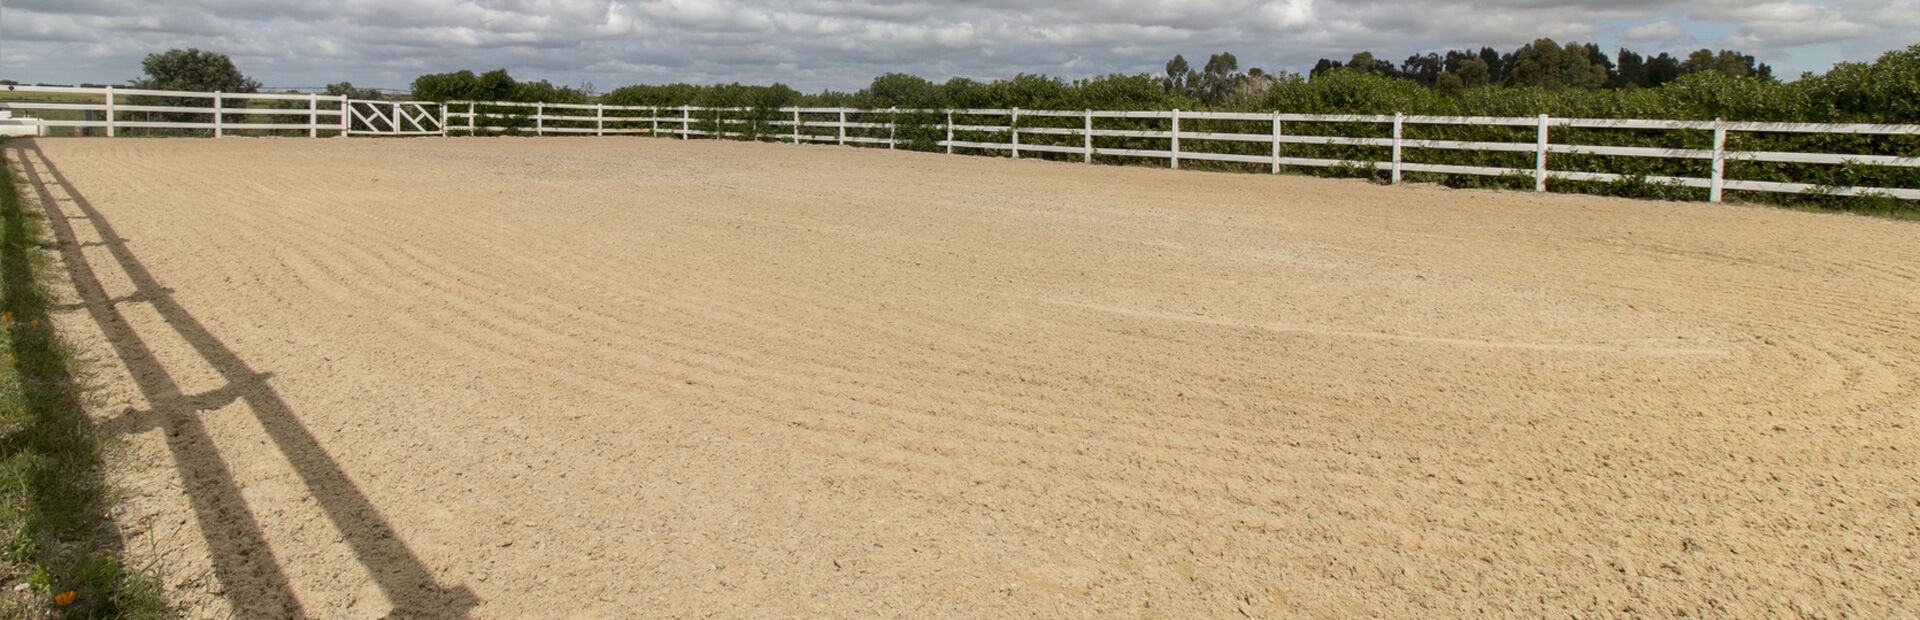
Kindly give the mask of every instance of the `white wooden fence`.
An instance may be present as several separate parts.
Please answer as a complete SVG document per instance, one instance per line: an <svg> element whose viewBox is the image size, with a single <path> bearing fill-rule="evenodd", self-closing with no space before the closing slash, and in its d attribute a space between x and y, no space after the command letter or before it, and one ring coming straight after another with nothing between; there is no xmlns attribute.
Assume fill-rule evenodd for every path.
<svg viewBox="0 0 1920 620"><path fill-rule="evenodd" d="M0 93L0 109L14 112L14 123L40 126L103 130L106 136L117 136L124 129L182 129L210 131L212 136L223 137L229 132L304 131L311 137L339 134L348 125L342 111L347 101L345 97L314 94L228 93L208 93L130 89L21 86L6 86ZM17 99L16 95L41 95L33 100ZM305 122L286 122L302 116ZM152 120L155 114L163 115L161 120ZM21 119L23 113L34 116Z"/></svg>
<svg viewBox="0 0 1920 620"><path fill-rule="evenodd" d="M902 114L945 136L931 143L951 154L957 148L988 152L1068 154L1092 164L1097 156L1164 160L1175 169L1184 161L1216 161L1269 166L1277 174L1285 166L1355 166L1382 170L1397 184L1405 172L1530 177L1539 192L1551 179L1610 182L1631 178L1624 173L1549 169L1551 154L1697 160L1707 162L1707 175L1630 177L1642 182L1708 189L1710 201L1719 202L1726 190L1845 195L1881 195L1920 201L1920 188L1826 186L1804 183L1726 178L1729 161L1920 168L1920 153L1888 155L1729 150L1731 133L1920 136L1920 125L1785 123L1519 117L1455 117L1395 115L1320 115L1234 112L977 109L955 110L883 110L785 107L777 110L502 102L435 103L349 100L344 97L304 94L239 94L17 86L0 92L0 99L11 93L99 97L99 102L0 100L0 110L23 112L99 112L88 120L32 118L13 121L58 127L101 128L110 137L125 128L210 130L217 137L230 132L301 131L308 135L409 136L514 132L536 135L647 135L678 138L726 138L899 147ZM1671 148L1553 143L1555 129L1595 130L1711 132L1711 148ZM1530 128L1533 140L1524 142L1474 141L1405 138L1409 128L1426 125ZM1409 161L1408 152L1421 150L1533 154L1531 167L1454 165ZM1378 147L1390 157L1364 161L1288 156L1287 145L1334 145ZM1287 132L1289 123L1376 125L1384 137L1317 135ZM1167 148L1126 148L1097 145L1096 138L1146 139ZM142 96L207 100L202 105L129 105ZM1222 143L1262 144L1258 154L1192 147ZM1196 124L1235 124L1233 131L1203 130ZM169 114L170 121L141 120L141 113ZM304 115L304 123L283 122Z"/></svg>

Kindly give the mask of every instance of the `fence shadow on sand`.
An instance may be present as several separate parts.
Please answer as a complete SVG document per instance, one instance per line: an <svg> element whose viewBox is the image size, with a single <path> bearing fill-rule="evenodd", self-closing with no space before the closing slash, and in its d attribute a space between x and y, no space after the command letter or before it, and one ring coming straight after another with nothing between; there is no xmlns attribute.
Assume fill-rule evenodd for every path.
<svg viewBox="0 0 1920 620"><path fill-rule="evenodd" d="M104 424L108 432L129 433L161 428L210 551L214 570L238 618L308 617L260 528L258 516L246 503L227 463L223 460L199 414L239 401L245 403L304 483L308 491L394 606L391 617L466 617L479 601L468 589L442 587L381 514L312 435L267 380L271 375L253 370L173 298L132 253L112 227L32 140L15 140L3 146L21 166L27 183L44 207L62 259L85 308L152 407L151 411L129 411ZM117 304L146 303L223 379L223 387L200 394L183 394L175 378L126 319ZM78 241L75 226L91 226L109 252L115 264L94 266ZM134 294L110 299L96 269L120 269L136 288Z"/></svg>

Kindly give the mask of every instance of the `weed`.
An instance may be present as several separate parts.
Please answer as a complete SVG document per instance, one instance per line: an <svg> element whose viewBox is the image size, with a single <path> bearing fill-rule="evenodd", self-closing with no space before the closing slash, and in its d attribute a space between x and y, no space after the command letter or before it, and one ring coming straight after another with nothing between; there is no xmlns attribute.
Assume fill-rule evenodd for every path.
<svg viewBox="0 0 1920 620"><path fill-rule="evenodd" d="M72 355L56 331L48 311L56 300L43 283L48 266L41 219L29 210L20 193L20 181L10 167L0 164L0 264L0 359L5 365L0 371L0 614L12 617L141 618L169 616L154 573L128 570L117 555L119 538L107 516L108 485L104 482L101 447L81 403L86 390L74 380Z"/></svg>

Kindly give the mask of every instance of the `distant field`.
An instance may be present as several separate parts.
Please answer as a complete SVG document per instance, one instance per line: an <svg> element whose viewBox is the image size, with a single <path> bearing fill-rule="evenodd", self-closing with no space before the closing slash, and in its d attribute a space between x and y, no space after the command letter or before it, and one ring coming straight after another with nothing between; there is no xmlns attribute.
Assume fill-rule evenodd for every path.
<svg viewBox="0 0 1920 620"><path fill-rule="evenodd" d="M123 468L135 493L124 522L150 527L127 548L158 550L203 614L358 616L470 609L476 617L663 616L1446 616L1912 614L1920 594L1920 228L1912 223L1750 208L949 156L909 152L708 141L439 138L411 140L50 140L7 142L80 244L83 307L62 322L93 355L109 401L96 414L135 445Z"/></svg>

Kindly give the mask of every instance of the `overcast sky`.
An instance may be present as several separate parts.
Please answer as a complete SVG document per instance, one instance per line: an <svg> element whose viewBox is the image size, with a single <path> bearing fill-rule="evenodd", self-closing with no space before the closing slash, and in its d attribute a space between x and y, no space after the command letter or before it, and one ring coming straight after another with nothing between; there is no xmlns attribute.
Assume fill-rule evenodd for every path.
<svg viewBox="0 0 1920 620"><path fill-rule="evenodd" d="M140 60L149 53L188 46L230 54L243 71L272 87L316 87L343 80L362 86L404 88L420 73L506 68L518 79L610 88L635 83L783 82L804 91L857 90L883 72L907 72L938 81L954 76L989 79L1027 72L1072 78L1109 73L1158 73L1176 52L1200 63L1211 53L1230 50L1247 67L1304 72L1320 57L1344 58L1361 49L1396 62L1411 54L1487 44L1506 52L1537 37L1597 43L1610 52L1622 46L1645 52L1732 48L1755 54L1784 77L1825 70L1838 61L1866 61L1920 41L1920 0L1852 0L1753 2L1730 0L1438 0L1424 3L1351 0L963 0L946 2L913 0L0 0L0 76L30 83L122 83L140 75Z"/></svg>

